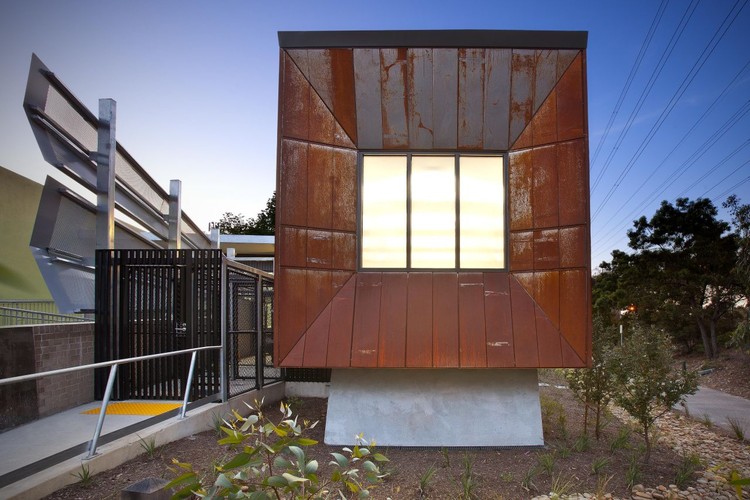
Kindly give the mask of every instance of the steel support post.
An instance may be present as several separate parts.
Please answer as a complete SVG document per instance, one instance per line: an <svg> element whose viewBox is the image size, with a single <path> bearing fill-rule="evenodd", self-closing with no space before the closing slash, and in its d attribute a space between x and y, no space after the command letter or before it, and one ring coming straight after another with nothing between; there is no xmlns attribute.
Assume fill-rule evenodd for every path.
<svg viewBox="0 0 750 500"><path fill-rule="evenodd" d="M256 281L255 297L256 295L256 319L257 341L256 370L256 384L259 390L264 386L264 374L265 362L263 346L264 339L263 334L262 301L263 303L263 279L259 275Z"/></svg>
<svg viewBox="0 0 750 500"><path fill-rule="evenodd" d="M98 419L96 427L86 459L91 459L96 455L97 445L102 429L107 409L116 377L118 364L114 364L111 368Z"/></svg>
<svg viewBox="0 0 750 500"><path fill-rule="evenodd" d="M98 149L96 157L97 169L97 206L96 229L96 249L114 249L115 170L116 142L116 102L112 99L99 99Z"/></svg>
<svg viewBox="0 0 750 500"><path fill-rule="evenodd" d="M168 248L177 250L181 249L182 231L181 195L181 180L170 180L168 228L169 239Z"/></svg>
<svg viewBox="0 0 750 500"><path fill-rule="evenodd" d="M228 346L227 323L227 289L229 285L227 265L222 257L221 272L221 293L220 297L221 303L221 334L220 365L220 389L223 403L229 400L229 390L227 350Z"/></svg>

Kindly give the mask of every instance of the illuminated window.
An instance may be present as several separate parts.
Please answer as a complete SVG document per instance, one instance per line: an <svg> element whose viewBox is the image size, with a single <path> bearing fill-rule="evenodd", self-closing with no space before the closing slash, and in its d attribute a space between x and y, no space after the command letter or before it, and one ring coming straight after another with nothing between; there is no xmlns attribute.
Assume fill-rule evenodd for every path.
<svg viewBox="0 0 750 500"><path fill-rule="evenodd" d="M505 189L503 157L498 155L439 154L363 154L362 159L361 196L361 267L371 269L505 269Z"/></svg>

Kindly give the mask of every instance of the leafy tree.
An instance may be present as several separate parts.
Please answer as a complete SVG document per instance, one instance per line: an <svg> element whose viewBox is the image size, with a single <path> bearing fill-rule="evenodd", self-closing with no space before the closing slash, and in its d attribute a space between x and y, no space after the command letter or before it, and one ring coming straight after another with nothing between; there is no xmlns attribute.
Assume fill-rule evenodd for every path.
<svg viewBox="0 0 750 500"><path fill-rule="evenodd" d="M606 326L604 318L594 317L593 340L592 367L572 370L567 371L566 377L569 387L584 404L584 433L588 434L588 425L589 409L592 408L595 412L595 434L597 441L601 436L601 412L608 404L612 395L612 379L608 365L609 361L607 355L613 346L616 335L616 331L613 326Z"/></svg>
<svg viewBox="0 0 750 500"><path fill-rule="evenodd" d="M622 344L613 348L608 365L614 381L615 389L612 394L613 400L638 421L646 444L645 462L649 461L652 446L651 439L651 429L655 421L688 395L697 391L697 374L693 371L675 372L672 367L672 345L667 334L661 330L638 324Z"/></svg>
<svg viewBox="0 0 750 500"><path fill-rule="evenodd" d="M223 234L244 235L273 235L275 231L275 222L276 192L268 200L264 209L254 218L247 218L241 214L235 214L231 212L225 212L219 220L219 221L211 223L211 227L218 227Z"/></svg>
<svg viewBox="0 0 750 500"><path fill-rule="evenodd" d="M688 318L698 326L706 357L715 357L718 352L717 325L722 316L734 308L738 298L737 281L732 271L736 261L737 239L733 233L726 234L729 230L729 224L716 218L717 210L709 199L691 201L686 198L679 198L674 205L664 200L650 221L643 217L634 222L634 229L628 231L629 246L637 252L633 258L638 270L634 273L642 283L634 288L638 295L639 312L654 315ZM655 323L654 318L643 317L646 322Z"/></svg>

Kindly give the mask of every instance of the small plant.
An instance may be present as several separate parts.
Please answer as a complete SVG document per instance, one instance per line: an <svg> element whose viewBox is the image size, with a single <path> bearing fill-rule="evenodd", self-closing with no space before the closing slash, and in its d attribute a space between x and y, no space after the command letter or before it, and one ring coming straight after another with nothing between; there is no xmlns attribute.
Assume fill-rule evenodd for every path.
<svg viewBox="0 0 750 500"><path fill-rule="evenodd" d="M551 499L556 500L569 493L573 489L574 485L573 478L564 478L562 471L558 476L554 478L552 483L550 495L549 495Z"/></svg>
<svg viewBox="0 0 750 500"><path fill-rule="evenodd" d="M224 420L223 416L217 413L213 412L212 415L212 427L218 437L222 436L222 432L221 428L226 425L230 425Z"/></svg>
<svg viewBox="0 0 750 500"><path fill-rule="evenodd" d="M693 475L702 465L699 457L695 454L691 454L689 455L683 456L677 468L674 483L678 488L683 489L693 476Z"/></svg>
<svg viewBox="0 0 750 500"><path fill-rule="evenodd" d="M509 482L507 483L513 482L514 478L513 474L510 472L505 471L507 472L502 472L500 475L500 479L505 482Z"/></svg>
<svg viewBox="0 0 750 500"><path fill-rule="evenodd" d="M444 446L440 448L440 452L442 456L443 460L442 468L449 468L450 466L450 457L448 449Z"/></svg>
<svg viewBox="0 0 750 500"><path fill-rule="evenodd" d="M577 452L584 452L590 449L590 439L587 434L583 434L574 442L573 449Z"/></svg>
<svg viewBox="0 0 750 500"><path fill-rule="evenodd" d="M560 447L556 449L556 453L560 456L559 457L564 459L569 457L571 455L572 451L570 447L566 445L564 446L560 446Z"/></svg>
<svg viewBox="0 0 750 500"><path fill-rule="evenodd" d="M303 399L296 396L288 396L286 399L286 404L294 411L299 411L304 405L304 401Z"/></svg>
<svg viewBox="0 0 750 500"><path fill-rule="evenodd" d="M624 426L619 429L617 434L610 444L610 451L613 452L620 449L624 449L628 447L630 439L632 433L631 429L626 426Z"/></svg>
<svg viewBox="0 0 750 500"><path fill-rule="evenodd" d="M332 467L326 476L318 476L318 462L307 458L303 447L314 445L317 441L304 437L304 431L314 428L317 423L299 422L288 405L281 403L282 418L277 423L266 417L257 402L255 407L248 405L252 412L247 418L234 411L232 421L221 428L225 436L217 442L233 451L233 456L215 467L216 479L212 484L204 484L205 478L200 477L189 463L182 463L174 459L176 478L166 486L178 490L172 497L178 499L196 496L204 498L274 498L297 499L332 496L344 498L349 495L362 498L369 496L372 489L382 482L385 475L377 464L388 461L387 457L374 451L375 442L367 443L361 435L356 437L356 445L352 448L342 448L349 456L338 453L331 453L334 460L328 462Z"/></svg>
<svg viewBox="0 0 750 500"><path fill-rule="evenodd" d="M614 477L614 475L599 475L597 479L596 493L595 494L597 499L605 498L607 494L607 488L610 482Z"/></svg>
<svg viewBox="0 0 750 500"><path fill-rule="evenodd" d="M461 495L462 499L468 500L476 498L475 490L477 485L473 470L474 459L465 452L463 459L463 469L460 478L460 482L462 490Z"/></svg>
<svg viewBox="0 0 750 500"><path fill-rule="evenodd" d="M745 441L745 435L744 430L740 422L736 419L731 417L727 417L727 420L731 427L734 433L736 438L740 441Z"/></svg>
<svg viewBox="0 0 750 500"><path fill-rule="evenodd" d="M420 496L423 497L425 496L430 483L432 480L437 470L434 464L431 464L425 472L420 476L419 487Z"/></svg>
<svg viewBox="0 0 750 500"><path fill-rule="evenodd" d="M80 484L83 486L89 486L93 481L93 477L90 472L89 466L83 463L80 470L76 472L71 474L79 479Z"/></svg>
<svg viewBox="0 0 750 500"><path fill-rule="evenodd" d="M610 464L610 459L606 457L601 457L595 459L592 463L592 473L597 476L601 474L604 469Z"/></svg>
<svg viewBox="0 0 750 500"><path fill-rule="evenodd" d="M533 481L538 474L539 470L538 470L537 466L533 466L525 473L520 485L527 491L537 490L537 488Z"/></svg>
<svg viewBox="0 0 750 500"><path fill-rule="evenodd" d="M706 413L702 417L701 421L706 428L710 429L713 427L713 423L710 417L711 416Z"/></svg>
<svg viewBox="0 0 750 500"><path fill-rule="evenodd" d="M148 458L152 459L155 457L157 448L156 441L154 437L152 437L147 440L143 439L142 437L138 436L140 446L143 448Z"/></svg>
<svg viewBox="0 0 750 500"><path fill-rule="evenodd" d="M630 489L639 482L641 472L640 467L640 454L634 453L630 457L625 477L628 488Z"/></svg>
<svg viewBox="0 0 750 500"><path fill-rule="evenodd" d="M567 426L566 427L567 420L567 416L562 408L558 416L558 425L560 432L560 436L563 440L567 441L568 437Z"/></svg>
<svg viewBox="0 0 750 500"><path fill-rule="evenodd" d="M545 453L538 456L538 462L540 466L545 472L551 476L553 472L555 463L555 457L553 453Z"/></svg>

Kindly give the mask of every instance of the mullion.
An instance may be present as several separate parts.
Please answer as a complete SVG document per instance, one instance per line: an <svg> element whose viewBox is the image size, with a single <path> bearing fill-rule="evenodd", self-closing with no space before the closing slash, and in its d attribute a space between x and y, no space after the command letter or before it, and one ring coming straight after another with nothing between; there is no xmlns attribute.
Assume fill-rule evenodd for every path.
<svg viewBox="0 0 750 500"><path fill-rule="evenodd" d="M407 200L406 198L407 209L406 246L406 270L411 270L411 245L412 209L411 179L412 161L412 154L407 152L407 167L406 178Z"/></svg>
<svg viewBox="0 0 750 500"><path fill-rule="evenodd" d="M455 233L454 235L455 241L455 269L460 270L460 190L460 156L457 152L454 156L455 195L455 225L454 229Z"/></svg>

